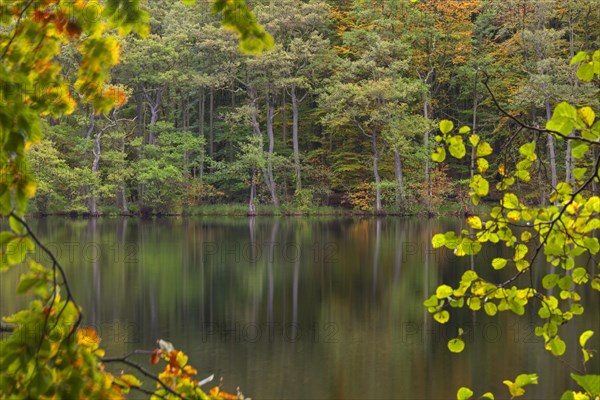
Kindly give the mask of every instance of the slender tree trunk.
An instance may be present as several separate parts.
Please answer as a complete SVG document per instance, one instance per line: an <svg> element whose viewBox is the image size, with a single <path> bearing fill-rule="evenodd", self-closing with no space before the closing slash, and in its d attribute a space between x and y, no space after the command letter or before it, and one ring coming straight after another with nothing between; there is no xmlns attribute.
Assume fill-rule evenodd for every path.
<svg viewBox="0 0 600 400"><path fill-rule="evenodd" d="M287 143L287 106L286 101L287 103L286 94L286 89L283 89L282 92L282 140L283 144L282 147L285 148Z"/></svg>
<svg viewBox="0 0 600 400"><path fill-rule="evenodd" d="M99 164L101 153L101 145L100 141L102 133L100 130L95 136L95 140L94 144L93 151L94 158L92 164L92 175L97 177L99 170ZM88 199L88 208L91 215L97 215L97 200L96 196L95 189L90 191L90 196Z"/></svg>
<svg viewBox="0 0 600 400"><path fill-rule="evenodd" d="M558 184L557 171L556 164L555 151L554 140L552 134L547 134L548 147L549 151L550 158L551 180L553 190L555 190ZM550 106L549 100L546 96L545 102L546 112L547 119L550 120L552 116ZM554 203L558 206L558 201Z"/></svg>
<svg viewBox="0 0 600 400"><path fill-rule="evenodd" d="M381 181L380 176L378 170L378 166L379 160L381 153L378 149L377 144L377 138L376 129L373 129L371 134L373 154L373 171L375 179L376 189L376 214L382 214L381 189L380 183Z"/></svg>
<svg viewBox="0 0 600 400"><path fill-rule="evenodd" d="M396 200L398 207L402 207L402 203L403 203L405 199L405 195L403 181L403 175L400 155L397 147L394 147L395 172L398 189Z"/></svg>
<svg viewBox="0 0 600 400"><path fill-rule="evenodd" d="M121 182L119 185L117 196L117 204L120 209L122 214L129 214L128 206L127 202L126 193L126 187L125 182Z"/></svg>
<svg viewBox="0 0 600 400"><path fill-rule="evenodd" d="M251 173L250 184L250 195L248 209L248 216L255 216L256 214L255 198L256 190L256 169L253 169Z"/></svg>
<svg viewBox="0 0 600 400"><path fill-rule="evenodd" d="M143 88L138 87L135 97L136 99L136 112L137 120L136 118L137 123L136 127L137 133L143 140L145 133L145 114L144 93Z"/></svg>
<svg viewBox="0 0 600 400"><path fill-rule="evenodd" d="M431 201L433 194L433 185L430 172L429 157L430 159L429 140L429 129L424 134L424 145L426 153L425 164L425 177L428 188L428 207L430 210ZM424 100L424 105L423 109L424 117L428 121L430 117L429 108L429 103L427 99Z"/></svg>
<svg viewBox="0 0 600 400"><path fill-rule="evenodd" d="M199 108L198 113L199 111L199 123L198 121L199 137L204 140L205 134L204 136L205 125L205 89L201 87L200 91ZM202 186L204 173L205 149L205 143L200 150L200 156L199 177L200 183Z"/></svg>
<svg viewBox="0 0 600 400"><path fill-rule="evenodd" d="M567 143L565 159L565 182L566 182L572 185L574 184L574 177L572 173L573 172L574 160L572 157L571 150L571 142L567 139Z"/></svg>
<svg viewBox="0 0 600 400"><path fill-rule="evenodd" d="M261 159L263 156L262 134L258 120L258 109L256 105L257 97L256 89L249 86L248 91L248 95L250 99L250 104L252 112L251 118L251 122L253 130L255 136L260 139L260 150L259 148ZM271 187L271 182L266 168L262 166L261 170L266 184L268 189L272 196L273 205L278 201L275 195L275 191Z"/></svg>
<svg viewBox="0 0 600 400"><path fill-rule="evenodd" d="M274 111L276 99L275 94L271 97L267 96L267 116L266 125L269 144L267 162L267 171L269 183L269 189L271 193L273 203L277 208L279 205L279 201L277 195L276 188L276 184L273 175L273 170L274 142L274 132L273 127Z"/></svg>
<svg viewBox="0 0 600 400"><path fill-rule="evenodd" d="M119 185L117 196L118 197L117 201L117 205L120 209L122 214L129 214L126 195L126 185L124 179ZM121 152L125 155L125 138L123 137L121 141Z"/></svg>
<svg viewBox="0 0 600 400"><path fill-rule="evenodd" d="M477 88L478 78L478 73L476 73L475 84L473 104L472 128L472 134L476 134L477 130L477 124L478 98L478 92ZM471 179L473 178L475 169L476 150L476 146L473 146L472 149L471 156L470 175Z"/></svg>
<svg viewBox="0 0 600 400"><path fill-rule="evenodd" d="M214 89L211 87L209 97L209 153L210 157L214 159L214 103Z"/></svg>
<svg viewBox="0 0 600 400"><path fill-rule="evenodd" d="M296 92L296 89L293 85L290 92L292 103L292 119L293 117L292 126L293 153L295 173L296 187L296 191L300 191L302 189L301 176L301 167L299 157L298 127L299 121L299 112L298 108L299 104Z"/></svg>
<svg viewBox="0 0 600 400"><path fill-rule="evenodd" d="M163 93L164 88L158 88L155 93L154 101L150 101L150 98L147 92L146 97L149 103L151 115L149 131L149 144L153 145L156 144L156 140L154 131L154 127L159 118L160 104L161 106Z"/></svg>

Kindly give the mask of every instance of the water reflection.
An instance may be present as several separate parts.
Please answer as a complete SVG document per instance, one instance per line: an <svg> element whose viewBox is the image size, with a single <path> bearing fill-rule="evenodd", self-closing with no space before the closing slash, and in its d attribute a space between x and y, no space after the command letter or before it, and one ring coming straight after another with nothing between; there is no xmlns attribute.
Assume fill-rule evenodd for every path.
<svg viewBox="0 0 600 400"><path fill-rule="evenodd" d="M500 255L501 249L491 249L473 258L455 259L447 250L431 248L430 239L434 232L463 228L460 220L299 218L295 219L236 218L202 219L167 218L143 221L132 219L73 220L54 218L35 221L35 229L57 254L72 278L75 294L86 311L86 323L99 329L109 354L122 354L136 348L152 348L157 338L169 339L185 350L204 375L224 376L226 385L240 386L255 399L329 399L452 398L458 386L473 386L478 394L488 390L506 393L501 381L524 372L540 371L542 384L527 391L534 398L551 398L568 385L568 367L559 365L542 349L527 319L519 320L503 314L494 318L466 313L452 317L469 325L466 350L458 356L447 351L445 341L456 334L456 325L442 326L435 324L421 303L435 290L437 282L454 283L464 271ZM24 298L13 296L17 271L3 276L0 312L4 314L24 304ZM586 320L577 322L590 330L598 327L598 307L589 295ZM573 350L564 361L577 365L579 355Z"/></svg>

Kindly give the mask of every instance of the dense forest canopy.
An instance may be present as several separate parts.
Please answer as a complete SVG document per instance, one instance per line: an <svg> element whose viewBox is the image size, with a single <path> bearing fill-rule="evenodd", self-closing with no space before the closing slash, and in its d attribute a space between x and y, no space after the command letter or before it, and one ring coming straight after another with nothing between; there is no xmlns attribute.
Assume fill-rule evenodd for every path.
<svg viewBox="0 0 600 400"><path fill-rule="evenodd" d="M136 33L120 39L121 62L113 68L111 82L124 102L102 117L93 106L80 107L72 115L44 120L44 140L31 150L31 171L39 184L33 210L40 212L114 213L119 212L169 213L190 210L203 204L236 203L267 204L301 210L320 205L342 206L367 211L412 213L435 212L447 202L468 207L468 180L477 166L468 158L441 166L430 161L439 120L448 119L468 126L496 150L519 128L496 107L482 82L486 81L502 107L528 125L544 127L555 105L565 100L575 105L591 99L594 107L598 101L598 84L580 82L570 61L574 54L599 48L600 3L596 0L466 1L319 1L280 0L252 2L257 19L274 38L275 46L260 54L240 54L236 34L220 28L220 17L211 13L211 5L202 1L190 6L175 1L149 1L150 34L142 40ZM540 148L540 157L531 181L520 186L528 203L545 204L558 179L574 180L577 168L585 167L591 160L573 158L567 143L556 143L550 136ZM60 55L67 81L76 81L78 57L71 45L65 45ZM492 157L489 168L497 169L500 163Z"/></svg>

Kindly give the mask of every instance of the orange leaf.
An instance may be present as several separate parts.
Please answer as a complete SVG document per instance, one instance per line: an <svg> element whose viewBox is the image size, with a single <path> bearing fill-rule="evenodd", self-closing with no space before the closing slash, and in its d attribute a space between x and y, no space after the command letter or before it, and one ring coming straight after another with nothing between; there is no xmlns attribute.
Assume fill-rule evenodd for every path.
<svg viewBox="0 0 600 400"><path fill-rule="evenodd" d="M88 346L92 346L98 344L100 340L95 329L93 328L80 328L77 332L77 343L81 345Z"/></svg>
<svg viewBox="0 0 600 400"><path fill-rule="evenodd" d="M150 358L150 361L152 365L156 365L159 362L160 358L161 350L159 349L154 349Z"/></svg>

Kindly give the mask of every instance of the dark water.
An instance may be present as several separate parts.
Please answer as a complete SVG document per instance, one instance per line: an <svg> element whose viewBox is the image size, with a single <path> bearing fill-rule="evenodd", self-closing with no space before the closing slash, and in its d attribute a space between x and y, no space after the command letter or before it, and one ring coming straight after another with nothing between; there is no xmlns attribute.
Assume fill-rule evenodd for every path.
<svg viewBox="0 0 600 400"><path fill-rule="evenodd" d="M134 349L152 349L159 338L167 339L186 352L203 377L213 374L224 379L225 388L235 392L236 385L254 399L403 399L454 398L459 386L470 386L478 396L489 389L504 398L509 395L502 381L524 373L539 372L540 385L527 387L527 398L556 398L571 385L569 364L580 366L580 356L573 331L599 328L597 296L585 293L586 316L573 321L564 329L569 347L563 364L547 353L533 331L535 317L516 317L507 313L491 318L482 313L453 313L451 322L445 326L435 323L422 304L439 283L455 284L472 262L469 258L456 258L447 250L430 248L430 237L437 232L463 228L460 220L300 218L274 219L219 218L205 219L166 218L144 221L130 219L73 220L54 218L32 221L39 235L66 266L76 296L85 311L85 325L97 327L108 355L122 355ZM19 271L2 275L0 312L4 315L25 304L25 298L13 294ZM465 352L454 355L447 350L445 341L455 336L459 320L468 328ZM490 271L480 268L501 252L498 248L485 250L472 261L477 271ZM598 348L599 331L588 346ZM34 257L46 262L45 257L35 253ZM598 361L590 367L598 371Z"/></svg>

